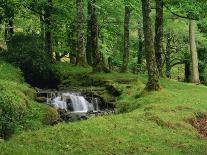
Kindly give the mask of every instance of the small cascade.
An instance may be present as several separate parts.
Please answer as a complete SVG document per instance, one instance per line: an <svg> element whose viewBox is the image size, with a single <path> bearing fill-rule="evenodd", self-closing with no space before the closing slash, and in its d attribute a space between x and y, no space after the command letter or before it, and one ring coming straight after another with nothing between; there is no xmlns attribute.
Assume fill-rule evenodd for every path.
<svg viewBox="0 0 207 155"><path fill-rule="evenodd" d="M53 105L56 109L60 109L74 112L75 113L80 113L95 112L100 111L100 109L98 103L98 99L96 98L92 98L90 103L86 100L84 96L83 96L79 93L64 93L60 94L54 93L47 97L47 99L48 103Z"/></svg>

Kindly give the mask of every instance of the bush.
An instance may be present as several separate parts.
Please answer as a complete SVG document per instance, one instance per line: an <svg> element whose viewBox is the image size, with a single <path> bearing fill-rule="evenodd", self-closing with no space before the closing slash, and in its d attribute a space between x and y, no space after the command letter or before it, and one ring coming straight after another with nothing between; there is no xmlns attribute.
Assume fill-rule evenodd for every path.
<svg viewBox="0 0 207 155"><path fill-rule="evenodd" d="M60 119L60 117L56 109L55 109L51 107L46 110L48 110L43 116L43 124L48 125L52 125L57 124Z"/></svg>
<svg viewBox="0 0 207 155"><path fill-rule="evenodd" d="M53 87L57 85L57 81L53 73L53 72L48 55L45 51L43 47L42 42L39 38L40 37L32 35L28 36L21 34L16 34L11 40L9 44L8 51L6 57L8 61L16 65L22 69L23 70L26 81L33 85L33 86L42 87Z"/></svg>
<svg viewBox="0 0 207 155"><path fill-rule="evenodd" d="M16 128L21 124L24 119L26 115L27 104L26 100L24 100L18 96L9 91L5 90L0 85L0 117L0 137L7 138L12 135L15 131Z"/></svg>

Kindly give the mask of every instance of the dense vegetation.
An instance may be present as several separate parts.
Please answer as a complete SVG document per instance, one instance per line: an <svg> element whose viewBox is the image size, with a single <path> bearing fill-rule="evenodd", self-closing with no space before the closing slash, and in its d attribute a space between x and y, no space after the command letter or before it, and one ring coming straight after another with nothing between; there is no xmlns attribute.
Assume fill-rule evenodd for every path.
<svg viewBox="0 0 207 155"><path fill-rule="evenodd" d="M206 99L207 71L207 23L206 19L207 3L203 0L112 0L37 0L1 0L0 5L0 154L145 154L207 154L207 103ZM116 114L111 116L100 116L84 121L69 123L62 118L62 111L46 104L46 100L37 96L37 91L46 90L67 91L73 88L89 92L98 97L105 103L114 108Z"/></svg>

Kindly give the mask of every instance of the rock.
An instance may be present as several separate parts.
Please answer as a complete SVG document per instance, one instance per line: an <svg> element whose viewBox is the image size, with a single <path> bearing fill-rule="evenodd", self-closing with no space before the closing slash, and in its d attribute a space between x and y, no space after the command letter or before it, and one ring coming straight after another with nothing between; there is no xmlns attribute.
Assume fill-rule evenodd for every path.
<svg viewBox="0 0 207 155"><path fill-rule="evenodd" d="M35 100L40 103L44 103L47 102L47 98L45 97L36 97L36 99Z"/></svg>
<svg viewBox="0 0 207 155"><path fill-rule="evenodd" d="M121 91L116 88L112 85L107 85L109 84L105 85L106 89L110 92L109 93L116 97L120 96L122 93Z"/></svg>

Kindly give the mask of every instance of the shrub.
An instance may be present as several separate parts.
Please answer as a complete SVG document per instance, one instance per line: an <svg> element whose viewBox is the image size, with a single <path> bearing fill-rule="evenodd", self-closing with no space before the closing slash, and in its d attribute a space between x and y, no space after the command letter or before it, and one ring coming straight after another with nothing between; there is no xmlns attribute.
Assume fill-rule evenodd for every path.
<svg viewBox="0 0 207 155"><path fill-rule="evenodd" d="M0 136L6 139L14 133L16 128L19 127L20 127L20 125L24 119L26 115L27 104L26 100L24 100L18 96L9 91L6 90L0 86L0 117Z"/></svg>
<svg viewBox="0 0 207 155"><path fill-rule="evenodd" d="M56 86L57 81L53 73L53 72L48 55L45 51L43 47L42 42L39 38L38 36L30 35L29 36L21 34L16 34L11 40L9 44L8 51L6 57L8 61L16 65L22 69L23 70L26 81L33 85L33 86L42 87L52 87Z"/></svg>
<svg viewBox="0 0 207 155"><path fill-rule="evenodd" d="M44 114L43 119L43 124L48 125L52 125L57 124L60 119L60 117L56 109L55 109L51 107L47 109L49 110Z"/></svg>

